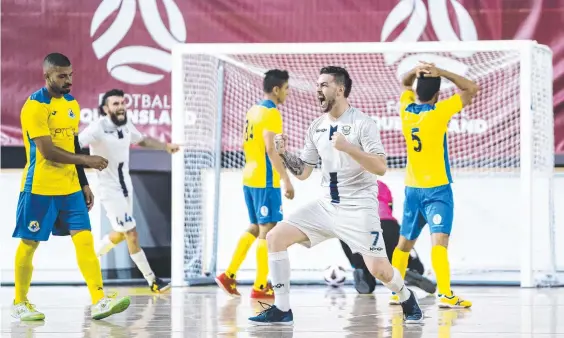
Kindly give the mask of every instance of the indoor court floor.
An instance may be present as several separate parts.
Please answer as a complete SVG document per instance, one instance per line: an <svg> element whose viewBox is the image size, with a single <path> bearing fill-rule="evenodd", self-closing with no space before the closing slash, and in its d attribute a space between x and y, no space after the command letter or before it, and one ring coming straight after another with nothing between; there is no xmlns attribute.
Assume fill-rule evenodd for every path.
<svg viewBox="0 0 564 338"><path fill-rule="evenodd" d="M87 337L249 337L289 338L376 337L496 337L564 337L564 288L540 289L522 289L515 287L461 287L454 290L474 302L472 310L439 310L433 297L424 297L419 300L427 316L423 325L402 325L401 308L387 305L388 293L380 285L373 295L358 295L352 286L335 289L318 286L293 286L291 299L295 323L293 327L252 327L247 322L247 317L261 310L261 304L250 301L247 297L250 291L249 287L240 287L242 299L230 299L214 286L188 288L173 288L168 294L154 295L146 288L108 288L123 295L129 294L132 298L132 305L125 312L101 321L90 321L88 307L89 297L86 287L31 287L30 300L46 314L46 321L27 324L13 321L10 315L10 305L13 294L13 287L0 288L1 310L1 337L51 337L56 338Z"/></svg>

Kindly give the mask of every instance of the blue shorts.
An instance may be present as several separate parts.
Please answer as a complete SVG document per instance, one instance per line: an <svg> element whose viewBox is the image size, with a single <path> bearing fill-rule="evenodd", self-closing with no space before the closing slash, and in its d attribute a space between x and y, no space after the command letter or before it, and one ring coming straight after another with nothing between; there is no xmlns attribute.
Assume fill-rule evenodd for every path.
<svg viewBox="0 0 564 338"><path fill-rule="evenodd" d="M243 188L250 221L251 224L264 224L278 222L283 219L282 202L281 192L280 188L253 188L245 186Z"/></svg>
<svg viewBox="0 0 564 338"><path fill-rule="evenodd" d="M421 188L405 187L405 196L403 218L400 230L400 234L408 240L413 240L418 238L425 224L429 224L431 233L442 233L450 235L452 228L454 203L452 190L450 184L432 188Z"/></svg>
<svg viewBox="0 0 564 338"><path fill-rule="evenodd" d="M65 236L70 235L70 230L91 230L89 215L83 192L81 191L69 195L53 196L39 195L26 192L21 192L18 200L16 226L12 237L36 241L47 241L51 233L55 236Z"/></svg>

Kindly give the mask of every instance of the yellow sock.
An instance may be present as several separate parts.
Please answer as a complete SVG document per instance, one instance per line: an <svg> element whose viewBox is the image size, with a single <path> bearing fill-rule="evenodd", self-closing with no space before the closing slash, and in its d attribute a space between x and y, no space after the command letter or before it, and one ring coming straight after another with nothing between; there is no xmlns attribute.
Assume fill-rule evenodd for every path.
<svg viewBox="0 0 564 338"><path fill-rule="evenodd" d="M435 272L437 283L438 293L449 296L451 295L450 284L450 268L448 258L447 248L443 246L439 245L435 245L432 249L431 255L432 261L432 265Z"/></svg>
<svg viewBox="0 0 564 338"><path fill-rule="evenodd" d="M94 304L104 297L102 274L98 258L96 256L94 248L94 244L92 235L90 231L82 231L72 236L72 238L76 252L77 262L81 272L85 280L92 299L92 304Z"/></svg>
<svg viewBox="0 0 564 338"><path fill-rule="evenodd" d="M257 263L257 272L254 287L255 290L261 290L261 287L266 287L269 269L268 264L268 254L267 243L266 239L259 239L257 245L256 255Z"/></svg>
<svg viewBox="0 0 564 338"><path fill-rule="evenodd" d="M235 278L235 276L240 266L246 257L248 251L251 246L256 238L255 236L248 232L245 232L240 238L236 249L234 253L230 264L226 271L227 276L231 278Z"/></svg>
<svg viewBox="0 0 564 338"><path fill-rule="evenodd" d="M33 269L32 261L37 245L27 244L22 239L17 249L15 259L15 298L14 300L16 304L27 300L27 296L30 286Z"/></svg>
<svg viewBox="0 0 564 338"><path fill-rule="evenodd" d="M396 247L394 250L392 260L392 266L396 268L400 273L402 277L402 279L405 279L405 276L408 264L409 256L409 252L406 252L402 251Z"/></svg>

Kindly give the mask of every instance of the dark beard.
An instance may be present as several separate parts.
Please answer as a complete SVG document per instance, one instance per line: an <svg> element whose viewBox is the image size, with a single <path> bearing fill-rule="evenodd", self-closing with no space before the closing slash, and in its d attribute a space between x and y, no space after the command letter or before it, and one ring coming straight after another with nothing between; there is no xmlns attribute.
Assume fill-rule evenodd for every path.
<svg viewBox="0 0 564 338"><path fill-rule="evenodd" d="M327 100L326 98L327 102L327 106L326 109L323 110L324 113L330 112L333 107L335 103L335 99Z"/></svg>
<svg viewBox="0 0 564 338"><path fill-rule="evenodd" d="M62 95L69 94L71 90L69 89L71 88L64 88L56 86L55 84L50 81L49 85L49 89L54 93L57 95Z"/></svg>
<svg viewBox="0 0 564 338"><path fill-rule="evenodd" d="M120 121L115 114L110 114L110 117L113 123L117 126L122 126L126 124L127 122L127 116L125 113L124 118L124 119Z"/></svg>

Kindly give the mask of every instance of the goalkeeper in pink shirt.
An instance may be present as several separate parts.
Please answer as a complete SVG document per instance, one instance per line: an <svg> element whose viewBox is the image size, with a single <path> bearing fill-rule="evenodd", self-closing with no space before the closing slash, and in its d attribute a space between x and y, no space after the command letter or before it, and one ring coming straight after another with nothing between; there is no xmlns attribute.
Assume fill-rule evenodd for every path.
<svg viewBox="0 0 564 338"><path fill-rule="evenodd" d="M393 215L393 198L391 192L385 183L378 179L378 186L379 214L387 255L391 263L394 250L398 243L400 225ZM361 255L357 253L353 254L347 244L341 241L342 247L351 265L354 269L354 284L357 291L361 294L368 294L374 291L376 284L376 280L368 270ZM434 293L436 290L436 284L423 276L425 269L416 252L412 249L409 259L405 279L407 285L414 285L429 293ZM424 226L425 221L422 218L420 226Z"/></svg>

